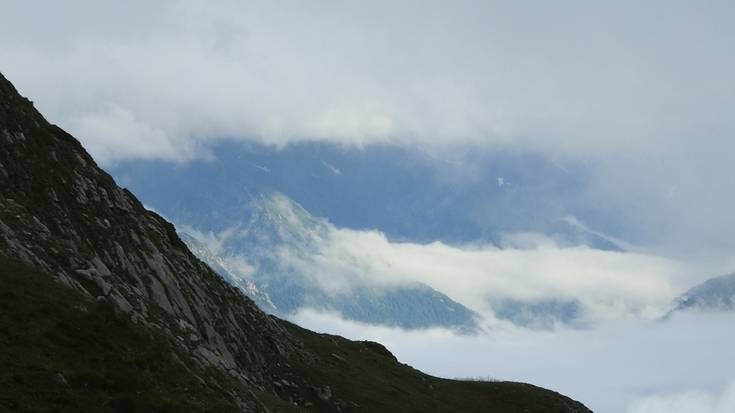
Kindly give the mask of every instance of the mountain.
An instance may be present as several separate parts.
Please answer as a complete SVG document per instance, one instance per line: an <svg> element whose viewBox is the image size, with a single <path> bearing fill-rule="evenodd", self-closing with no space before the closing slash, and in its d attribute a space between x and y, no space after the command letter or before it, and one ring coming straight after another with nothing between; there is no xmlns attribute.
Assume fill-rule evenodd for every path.
<svg viewBox="0 0 735 413"><path fill-rule="evenodd" d="M399 363L382 345L369 342L353 342L337 337L315 334L266 314L190 252L169 222L145 208L132 193L117 186L72 136L47 122L0 74L0 251L2 270L0 337L3 343L0 395L0 409L8 411L86 411L105 412L166 411L277 412L320 411L589 412L584 406L554 392L519 383L473 383L433 378Z"/></svg>
<svg viewBox="0 0 735 413"><path fill-rule="evenodd" d="M672 312L685 311L705 311L709 312L720 311L731 311L735 310L735 273L725 275L709 279L703 283L692 288L677 298L674 302L674 307Z"/></svg>
<svg viewBox="0 0 735 413"><path fill-rule="evenodd" d="M245 232L244 236L218 240L200 258L213 265L206 257L213 253L231 265L224 278L250 284L241 286L261 307L274 314L285 316L306 307L337 313L346 319L407 328L446 327L469 332L476 328L474 313L456 301L424 284L380 285L359 282L365 274L347 264L354 256L332 247L330 259L343 262L342 268L318 268L319 246L337 230L378 231L393 243L443 243L455 246L494 245L500 248L534 248L533 240L548 239L560 247L584 246L607 251L625 251L628 244L595 228L617 231L625 225L605 220L617 215L602 213L600 205L588 205L582 165L561 165L532 154L485 151L470 154L441 156L391 145L372 145L358 149L320 142L294 143L280 149L256 144L224 142L214 146L208 156L182 164L151 160L123 162L112 167L113 174L140 195L144 203L174 222L185 240L197 239L198 245L189 244L195 252L202 250L202 236L220 238ZM497 316L523 327L542 328L575 322L585 312L578 302L566 303L566 309L542 303L492 303ZM268 296L268 300L253 294L253 287ZM291 222L277 220L279 214L293 218ZM515 237L530 232L534 237ZM585 223L593 221L595 229Z"/></svg>
<svg viewBox="0 0 735 413"><path fill-rule="evenodd" d="M420 282L394 285L383 285L363 279L349 269L334 268L330 277L314 273L324 270L313 261L319 256L325 243L329 243L336 229L328 221L314 217L294 201L278 192L258 196L243 207L227 228L218 236L205 236L197 231L180 233L191 250L234 285L239 287L265 310L278 315L287 316L305 308L338 313L344 318L367 323L402 327L408 329L435 327L446 327L467 332L476 330L478 315L443 294ZM208 247L206 243L213 244L217 252Z"/></svg>

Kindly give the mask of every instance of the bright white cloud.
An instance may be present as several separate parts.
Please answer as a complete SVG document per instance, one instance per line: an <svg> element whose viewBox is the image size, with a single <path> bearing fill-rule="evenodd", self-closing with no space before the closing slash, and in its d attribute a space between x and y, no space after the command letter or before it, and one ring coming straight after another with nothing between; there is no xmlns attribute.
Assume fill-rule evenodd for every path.
<svg viewBox="0 0 735 413"><path fill-rule="evenodd" d="M642 254L601 251L584 247L560 248L547 238L545 243L529 249L506 248L501 249L490 246L451 246L436 242L430 244L398 243L390 242L382 233L334 229L321 245L316 254L304 257L295 265L304 273L313 277L323 285L335 285L335 278L367 279L384 284L421 281L484 314L491 314L490 303L509 298L531 301L558 298L580 300L587 310L587 316L594 320L633 316L659 317L671 302L690 282L682 265L674 261Z"/></svg>
<svg viewBox="0 0 735 413"><path fill-rule="evenodd" d="M178 142L173 139L164 131L148 124L136 118L132 112L115 104L109 104L98 111L85 114L73 120L71 127L79 136L91 136L104 137L104 140L94 139L87 143L88 150L102 160L114 159L121 153L137 158L144 159L157 158L161 156L175 158L179 157L186 158L202 157L202 148L190 146L188 142ZM113 147L106 142L117 142Z"/></svg>
<svg viewBox="0 0 735 413"><path fill-rule="evenodd" d="M424 244L390 241L382 232L341 229L324 220L311 217L297 205L282 196L271 198L268 222L274 222L273 238L257 239L258 247L251 247L250 232L260 233L261 229L235 225L218 234L202 234L186 226L181 227L208 245L210 250L245 260L255 267L262 263L295 277L305 277L329 294L349 294L355 286L391 287L422 282L493 320L493 306L509 299L530 302L549 300L567 300L581 303L583 314L580 323L631 317L655 318L664 315L675 297L702 278L691 276L690 268L678 261L640 253L604 251L583 247L561 247L552 239L536 233L508 234L502 248L489 245L449 245L439 242ZM241 236L248 240L243 249Z"/></svg>
<svg viewBox="0 0 735 413"><path fill-rule="evenodd" d="M301 325L317 331L343 335L349 338L374 340L383 343L402 361L431 374L452 378L490 377L496 379L529 382L561 392L581 401L597 413L723 413L733 411L733 387L726 385L735 381L735 374L730 363L735 336L732 331L733 315L703 315L678 317L666 322L632 320L599 325L595 329L546 332L523 330L494 330L486 334L471 336L454 334L446 330L405 331L400 329L371 326L344 320L332 315L306 310L294 315L293 320Z"/></svg>

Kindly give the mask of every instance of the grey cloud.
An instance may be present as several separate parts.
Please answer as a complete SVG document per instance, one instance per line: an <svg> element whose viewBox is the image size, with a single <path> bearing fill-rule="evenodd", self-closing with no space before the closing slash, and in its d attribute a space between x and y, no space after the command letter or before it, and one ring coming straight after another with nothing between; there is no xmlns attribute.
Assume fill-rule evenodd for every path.
<svg viewBox="0 0 735 413"><path fill-rule="evenodd" d="M281 144L294 140L327 139L359 144L385 140L426 144L456 142L497 143L566 151L624 150L628 147L654 149L660 142L688 140L701 127L725 123L723 103L732 103L732 87L727 82L733 63L722 30L730 30L724 3L695 8L684 3L620 3L615 7L577 2L546 4L483 2L382 2L360 3L327 2L306 6L301 3L220 2L215 5L194 2L134 3L127 6L80 1L63 6L44 4L56 18L32 27L21 18L40 5L27 3L8 6L8 22L3 31L2 68L60 122L72 126L104 105L117 105L152 130L159 130L176 143L235 137ZM122 149L114 153L100 152L105 159L139 155L117 137L78 129L83 140ZM150 153L166 158L186 155L151 146Z"/></svg>
<svg viewBox="0 0 735 413"><path fill-rule="evenodd" d="M659 253L683 256L715 251L727 260L735 242L729 235L735 230L734 197L728 189L735 176L731 158L735 145L731 108L735 106L735 54L731 50L733 2L716 1L699 4L683 1L623 2L417 2L234 2L109 2L81 1L67 2L13 2L3 7L4 23L0 30L0 69L53 120L77 135L103 164L131 158L157 158L181 161L207 155L206 146L220 139L250 140L280 146L296 141L327 140L355 146L387 141L440 153L469 147L490 149L498 147L537 152L546 157L590 164L592 179L588 196L642 230L644 244Z"/></svg>

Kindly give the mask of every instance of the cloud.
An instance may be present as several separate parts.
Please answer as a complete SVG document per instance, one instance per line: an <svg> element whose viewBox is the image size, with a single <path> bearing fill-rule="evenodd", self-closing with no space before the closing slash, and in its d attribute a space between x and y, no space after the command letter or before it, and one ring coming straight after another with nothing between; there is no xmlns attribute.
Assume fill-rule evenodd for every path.
<svg viewBox="0 0 735 413"><path fill-rule="evenodd" d="M142 159L165 157L180 157L184 159L201 158L206 152L200 147L187 147L186 142L177 142L164 131L148 124L136 118L132 112L115 104L108 104L99 111L85 114L74 120L71 127L80 136L95 136L104 137L104 140L92 140L87 145L87 149L102 160L114 159L120 153L124 153L131 157ZM107 145L111 141L116 143L114 146Z"/></svg>
<svg viewBox="0 0 735 413"><path fill-rule="evenodd" d="M635 402L633 406L629 411L631 413L727 413L735 411L735 382L731 382L725 388L721 394L716 394L712 392L698 391L689 391L682 393L657 395L646 397L645 399Z"/></svg>
<svg viewBox="0 0 735 413"><path fill-rule="evenodd" d="M587 317L593 320L634 316L656 317L661 314L689 280L684 266L677 262L658 257L632 253L609 252L580 247L568 248L558 247L552 240L546 239L544 243L528 249L510 248L502 249L487 245L452 246L437 242L426 244L391 242L380 232L333 229L314 255L303 257L293 264L305 274L312 276L323 285L334 285L334 278L361 279L388 285L402 282L421 281L483 314L492 314L491 304L507 299L534 301L548 299L576 299L582 303Z"/></svg>
<svg viewBox="0 0 735 413"><path fill-rule="evenodd" d="M184 161L207 154L206 147L221 139L255 141L279 147L295 141L328 141L357 146L384 142L431 151L443 157L454 151L501 148L538 153L548 159L587 164L590 204L624 217L624 221L644 234L640 239L659 253L688 256L718 250L722 256L734 248L735 197L727 190L735 176L730 160L735 147L731 109L735 104L735 56L731 50L733 2L617 2L606 5L577 1L541 4L494 2L321 2L317 4L225 1L206 5L196 1L126 2L80 0L68 2L14 2L3 9L5 21L0 30L0 69L54 122L74 133L103 165L138 158Z"/></svg>
<svg viewBox="0 0 735 413"><path fill-rule="evenodd" d="M424 283L485 316L488 322L494 322L494 307L508 301L534 303L570 301L580 304L580 323L593 323L605 320L635 317L657 318L667 312L674 298L700 279L691 276L691 269L682 262L642 253L595 250L587 247L565 247L539 233L507 234L502 248L486 244L449 245L441 242L421 243L391 241L382 232L339 228L325 220L313 218L296 204L282 196L274 196L265 205L269 217L254 225L277 225L272 228L251 227L236 224L219 233L201 233L185 225L180 225L183 230L193 235L215 252L246 261L258 271L259 266L296 277L304 277L328 294L349 294L354 288L363 286L386 288ZM258 234L266 234L264 238L257 238Z"/></svg>
<svg viewBox="0 0 735 413"><path fill-rule="evenodd" d="M660 149L661 142L684 142L696 132L700 144L722 139L698 132L700 126L720 124L733 97L722 82L732 72L733 58L723 51L731 28L724 16L730 5L713 3L705 7L668 3L663 17L658 6L629 3L613 7L592 7L576 0L565 5L533 5L464 1L449 5L439 2L322 3L306 7L301 3L224 2L205 6L195 1L148 3L134 1L123 7L110 2L75 1L63 7L50 2L43 5L51 17L31 26L25 23L37 4L9 5L2 35L2 67L52 118L73 130L105 161L141 155L117 136L74 126L102 106L113 105L184 148L221 138L253 139L279 145L296 140L324 139L355 144L391 141L423 144L461 142L508 144L550 149L625 152L630 148ZM153 142L148 156L187 158L186 148L180 154Z"/></svg>
<svg viewBox="0 0 735 413"><path fill-rule="evenodd" d="M293 316L293 321L316 331L343 335L349 338L374 340L383 343L402 361L431 374L451 378L489 377L496 379L529 382L561 392L581 401L597 413L617 413L626 411L630 413L721 413L733 411L733 383L735 376L729 363L735 338L731 328L734 315L687 315L664 322L637 320L601 324L590 330L533 331L518 329L503 329L472 336L454 334L450 331L439 329L412 331L373 326L347 321L334 315L305 310Z"/></svg>

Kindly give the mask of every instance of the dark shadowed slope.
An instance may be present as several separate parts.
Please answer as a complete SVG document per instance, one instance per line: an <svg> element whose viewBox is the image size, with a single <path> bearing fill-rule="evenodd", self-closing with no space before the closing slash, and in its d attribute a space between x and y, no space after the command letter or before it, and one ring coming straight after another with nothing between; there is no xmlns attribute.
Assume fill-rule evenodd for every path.
<svg viewBox="0 0 735 413"><path fill-rule="evenodd" d="M97 400L124 399L127 407L144 393L174 402L189 403L179 392L182 385L196 394L220 400L223 408L235 406L242 411L412 411L587 412L587 408L563 396L528 385L509 383L465 383L434 379L399 363L381 346L314 334L264 314L236 288L228 286L217 274L193 256L177 236L173 226L154 213L146 210L131 193L118 187L98 166L74 138L44 120L28 100L22 98L8 81L0 77L0 254L25 263L2 272L5 281L31 272L44 274L78 294L65 301L64 294L37 294L10 291L32 304L26 313L9 304L14 297L1 295L3 318L20 323L31 331L53 325L42 341L46 346L4 346L4 360L26 360L37 365L11 365L2 380L20 378L34 366L38 367L38 386L3 387L0 397L0 408L7 410L35 397L53 370L61 370L74 359L75 369L94 371L100 364L87 340L109 340L108 334L121 334L131 353L159 354L161 366L152 370L150 378L113 374L100 379L85 396ZM140 385L163 379L161 393L141 392ZM75 302L82 302L79 313L47 310ZM139 411L176 411L164 402L159 409L141 404ZM121 319L122 329L105 330L105 321ZM64 378L72 389L86 382ZM10 343L10 331L2 331L5 343ZM113 367L116 361L99 349ZM37 410L51 410L52 405L42 404ZM62 407L58 411L79 411L73 407ZM56 288L37 283L39 290ZM46 317L34 316L46 307ZM190 379L201 384L188 387ZM103 308L115 308L118 315Z"/></svg>
<svg viewBox="0 0 735 413"><path fill-rule="evenodd" d="M222 382L224 387L218 388L201 383L190 370L195 367L182 352L176 350L155 330L134 323L125 315L115 311L109 303L88 300L80 293L56 283L47 274L42 274L23 263L0 256L0 348L0 411L31 412L73 411L78 412L151 412L155 411L186 412L237 412L239 407L226 395L237 388L236 384L221 373L209 370L209 380Z"/></svg>

